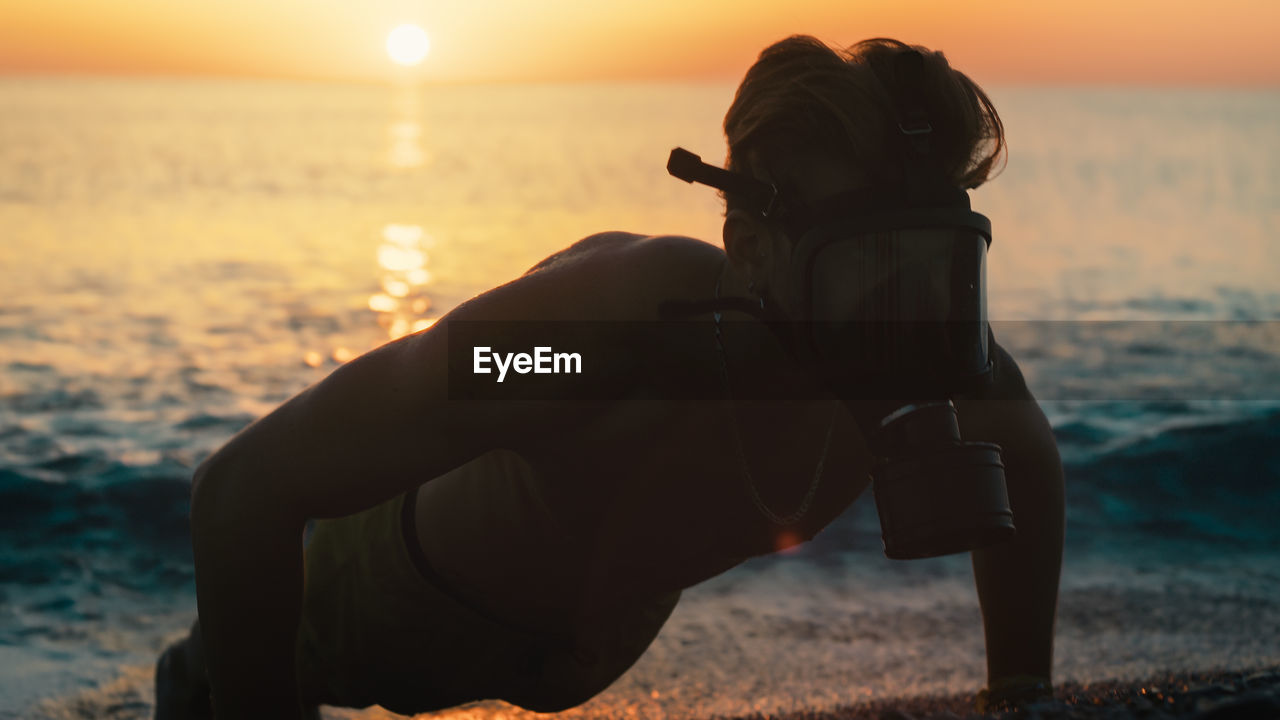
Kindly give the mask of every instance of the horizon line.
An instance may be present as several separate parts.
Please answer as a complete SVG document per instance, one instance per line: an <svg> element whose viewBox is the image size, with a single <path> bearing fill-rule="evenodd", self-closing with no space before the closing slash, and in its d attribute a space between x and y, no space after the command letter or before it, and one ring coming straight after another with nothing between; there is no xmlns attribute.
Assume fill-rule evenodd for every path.
<svg viewBox="0 0 1280 720"><path fill-rule="evenodd" d="M695 85L731 85L740 81L740 77L721 74L681 76L657 75L632 75L610 78L576 77L534 77L416 78L394 73L385 78L357 75L343 77L271 72L201 71L197 70L173 71L138 70L26 69L0 67L0 79L17 78L40 79L141 79L206 81L232 80L321 84L355 86L394 86L439 87L490 86ZM1109 81L1048 79L1044 80L1020 80L984 81L981 86L995 88L1183 90L1227 90L1280 91L1280 81L1208 81L1120 80Z"/></svg>

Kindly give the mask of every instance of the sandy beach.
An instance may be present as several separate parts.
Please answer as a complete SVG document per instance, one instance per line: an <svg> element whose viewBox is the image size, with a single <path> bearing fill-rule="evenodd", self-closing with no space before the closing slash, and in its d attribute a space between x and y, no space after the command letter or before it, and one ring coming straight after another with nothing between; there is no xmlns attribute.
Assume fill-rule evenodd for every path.
<svg viewBox="0 0 1280 720"><path fill-rule="evenodd" d="M841 539L820 537L799 553L758 559L688 591L656 642L629 672L589 703L553 716L528 713L501 702L483 702L422 717L456 720L531 720L535 718L667 718L674 720L721 718L947 718L972 714L973 695L985 682L980 621L965 557L895 565L870 551L827 556L823 546ZM1055 666L1056 700L1036 704L1036 718L1188 717L1234 703L1264 707L1280 694L1280 653L1274 629L1280 625L1280 569L1268 558L1244 555L1229 559L1189 555L1176 567L1139 553L1133 560L1137 572L1121 584L1106 559L1090 554L1067 566L1060 604ZM30 717L39 720L87 718L150 719L152 698L150 667L133 666L99 688L42 701ZM360 711L324 708L327 720L372 720L399 717L376 707Z"/></svg>
<svg viewBox="0 0 1280 720"><path fill-rule="evenodd" d="M1051 698L982 715L974 710L972 695L916 696L884 699L826 709L806 709L777 713L754 713L730 716L705 716L707 720L953 720L960 718L1037 718L1065 720L1111 720L1181 718L1201 720L1271 720L1280 716L1280 665L1262 669L1165 674L1139 680L1060 684ZM62 706L36 709L35 718L105 718L115 720L150 718L150 704L146 695L125 677ZM519 712L501 703L480 703L464 708L416 717L421 718L490 718L551 717ZM376 708L357 712L326 710L323 717L356 720L374 720L403 717ZM629 707L607 708L581 717L607 718L667 717L660 714L648 715Z"/></svg>

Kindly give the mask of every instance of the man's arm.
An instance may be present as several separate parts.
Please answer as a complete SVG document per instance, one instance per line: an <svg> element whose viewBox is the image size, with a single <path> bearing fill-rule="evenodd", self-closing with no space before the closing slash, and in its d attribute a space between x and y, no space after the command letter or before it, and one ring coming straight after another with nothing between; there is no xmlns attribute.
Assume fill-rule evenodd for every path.
<svg viewBox="0 0 1280 720"><path fill-rule="evenodd" d="M587 320L625 317L636 296L635 284L648 281L628 243L619 244L531 273L459 306L432 330L388 344L349 363L237 435L198 469L193 486L191 518L199 613L215 707L218 718L300 718L293 652L303 590L301 535L306 519L349 515L385 501L494 447L514 447L533 436L561 431L589 416L592 403L464 402L448 400L448 324L462 320ZM509 340L541 345L538 326L528 322L505 325ZM626 355L626 348L581 348L592 361L619 363ZM617 367L610 380L625 384L628 369ZM565 397L579 390L566 378Z"/></svg>
<svg viewBox="0 0 1280 720"><path fill-rule="evenodd" d="M1026 387L1021 371L1007 352L993 343L996 373L990 386L974 396L955 398L964 439L994 442L1002 446L1007 485L1017 533L1009 543L972 552L972 562L984 624L989 686L994 687L1022 676L1051 680L1053 639L1064 532L1064 499L1063 472L1055 440L1045 416Z"/></svg>
<svg viewBox="0 0 1280 720"><path fill-rule="evenodd" d="M344 366L234 437L197 470L193 485L191 519L199 613L216 713L219 718L300 717L293 652L303 590L301 534L307 518L342 516L379 503L475 454L477 440L464 431L481 420L465 411L452 419L445 414L442 342L437 334L428 333L385 346Z"/></svg>

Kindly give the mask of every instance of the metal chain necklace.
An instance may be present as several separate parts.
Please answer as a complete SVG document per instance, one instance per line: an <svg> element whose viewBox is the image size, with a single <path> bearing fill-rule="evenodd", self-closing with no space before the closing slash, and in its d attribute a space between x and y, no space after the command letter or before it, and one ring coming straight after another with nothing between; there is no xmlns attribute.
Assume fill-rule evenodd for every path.
<svg viewBox="0 0 1280 720"><path fill-rule="evenodd" d="M798 522L807 514L817 490L820 485L834 427L836 408L833 404L831 419L828 426L822 450L810 484L797 510L785 516L781 516L768 507L761 497L755 485L745 453L736 415L733 411L733 397L727 367L727 357L722 340L721 312L717 310L713 312L715 339L720 360L721 375L729 405L727 409L732 427L739 458L748 491L757 509L769 520L775 524L785 526L792 525ZM727 258L722 265L715 289L715 299L719 301L724 268L727 263Z"/></svg>

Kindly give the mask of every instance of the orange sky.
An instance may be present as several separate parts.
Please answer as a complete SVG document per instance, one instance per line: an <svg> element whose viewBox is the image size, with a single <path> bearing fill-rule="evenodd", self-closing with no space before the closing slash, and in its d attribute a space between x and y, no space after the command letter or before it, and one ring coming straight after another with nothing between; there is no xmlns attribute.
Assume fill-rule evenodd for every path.
<svg viewBox="0 0 1280 720"><path fill-rule="evenodd" d="M1015 84L1280 85L1280 3L1269 0L1217 0L1211 3L1146 0L1073 0L1067 3L1026 0L813 0L471 0L467 2L427 2L423 0L0 0L0 72L226 74L369 80L393 79L398 71L386 57L383 42L390 29L403 21L421 24L431 36L433 50L416 74L430 81L522 80L737 79L763 46L790 33L806 32L840 45L873 36L890 36L944 50L955 65L982 82Z"/></svg>

